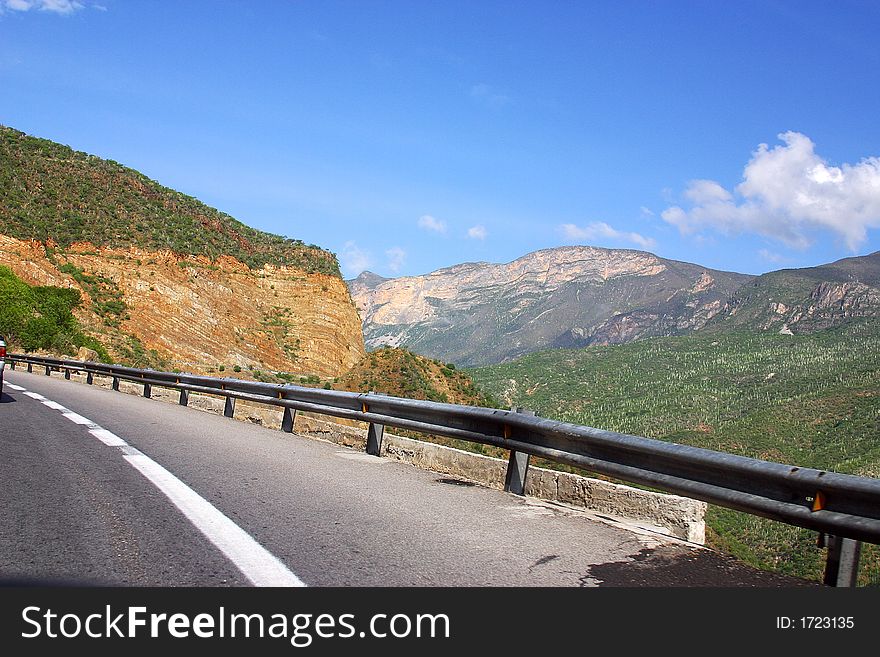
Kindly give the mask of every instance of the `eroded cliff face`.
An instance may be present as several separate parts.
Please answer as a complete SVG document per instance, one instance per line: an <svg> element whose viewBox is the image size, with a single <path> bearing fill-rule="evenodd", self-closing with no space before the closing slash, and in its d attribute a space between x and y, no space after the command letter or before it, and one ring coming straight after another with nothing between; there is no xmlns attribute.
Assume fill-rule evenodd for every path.
<svg viewBox="0 0 880 657"><path fill-rule="evenodd" d="M0 263L9 266L19 277L31 284L78 288L85 302L76 314L86 330L107 345L114 330L135 336L148 349L153 349L174 368L197 372L220 365L332 377L345 373L365 355L360 319L342 279L326 274L307 274L295 268L267 265L255 271L230 256L212 261L204 257L176 255L170 252L152 252L136 248L120 249L98 248L88 244L77 244L54 254L39 242L21 241L0 234ZM83 283L83 276L107 280L103 287L116 294L126 307L109 325L92 287ZM71 272L75 268L82 272L79 282Z"/></svg>
<svg viewBox="0 0 880 657"><path fill-rule="evenodd" d="M426 355L466 365L481 365L498 362L548 347L616 343L654 335L670 335L699 328L719 312L728 295L749 277L667 260L646 252L577 246L536 251L507 264L470 263L439 270L423 276L386 279L367 273L348 284L361 316L368 347L404 346Z"/></svg>

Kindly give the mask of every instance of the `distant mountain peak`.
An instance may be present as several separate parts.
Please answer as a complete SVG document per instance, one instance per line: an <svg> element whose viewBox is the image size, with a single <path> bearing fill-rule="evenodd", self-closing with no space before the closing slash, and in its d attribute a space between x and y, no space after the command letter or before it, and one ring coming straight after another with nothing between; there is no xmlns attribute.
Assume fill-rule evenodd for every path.
<svg viewBox="0 0 880 657"><path fill-rule="evenodd" d="M508 360L529 352L559 346L624 342L641 337L678 334L702 325L721 310L730 293L752 277L665 259L644 251L583 246L566 246L535 251L503 264L485 262L457 264L422 275L394 279L368 278L349 282L349 287L362 319L367 346L374 349L383 345L404 346L428 356L468 366Z"/></svg>

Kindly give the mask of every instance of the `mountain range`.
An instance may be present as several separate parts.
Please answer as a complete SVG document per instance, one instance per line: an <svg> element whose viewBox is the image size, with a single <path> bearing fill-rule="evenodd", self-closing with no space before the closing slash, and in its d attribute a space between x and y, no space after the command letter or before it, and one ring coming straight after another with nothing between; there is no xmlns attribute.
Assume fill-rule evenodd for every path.
<svg viewBox="0 0 880 657"><path fill-rule="evenodd" d="M384 345L406 347L424 355L471 367L509 361L526 354L547 349L626 343L650 337L685 335L697 332L764 331L805 333L880 314L880 252L807 269L780 270L757 276L715 270L695 264L665 259L643 251L573 246L535 251L507 264L465 263L419 276L384 278L367 271L347 283L362 320L366 347L371 350Z"/></svg>

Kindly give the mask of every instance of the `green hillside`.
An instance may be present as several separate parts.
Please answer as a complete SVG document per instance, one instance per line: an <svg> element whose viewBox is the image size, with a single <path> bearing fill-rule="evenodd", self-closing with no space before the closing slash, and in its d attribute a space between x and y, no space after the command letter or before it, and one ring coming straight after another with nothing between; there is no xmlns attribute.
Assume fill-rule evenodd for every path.
<svg viewBox="0 0 880 657"><path fill-rule="evenodd" d="M81 304L81 295L77 289L48 286L31 286L20 279L7 267L0 265L0 336L4 336L11 351L19 348L27 351L46 350L61 354L74 354L79 348L84 346L97 351L104 361L108 359L107 353L97 341L83 333L72 311Z"/></svg>
<svg viewBox="0 0 880 657"><path fill-rule="evenodd" d="M254 269L267 263L295 266L307 271L339 275L338 262L333 254L302 242L258 231L195 199L165 187L134 170L51 141L32 137L11 128L0 126L0 232L19 239L51 240L63 249L74 242L87 241L97 246L122 247L136 246L150 250L170 250L178 253L216 258L221 255L233 256Z"/></svg>
<svg viewBox="0 0 880 657"><path fill-rule="evenodd" d="M867 476L880 477L880 322L869 321L807 335L747 334L707 335L653 339L617 346L540 352L509 363L469 371L477 384L506 403L529 407L545 417L780 462ZM707 519L712 543L755 565L805 577L821 578L823 553L815 547L815 533L711 506ZM880 584L880 554L875 546L867 546L863 557L862 580Z"/></svg>

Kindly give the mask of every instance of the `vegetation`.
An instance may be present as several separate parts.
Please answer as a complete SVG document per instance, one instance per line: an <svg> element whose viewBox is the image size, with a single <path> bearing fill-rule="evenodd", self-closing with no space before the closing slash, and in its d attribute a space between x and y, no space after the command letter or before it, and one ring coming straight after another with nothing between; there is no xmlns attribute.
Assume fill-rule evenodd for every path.
<svg viewBox="0 0 880 657"><path fill-rule="evenodd" d="M214 259L222 255L232 256L256 269L266 264L290 265L310 273L317 272L339 276L338 262L333 254L300 241L258 231L193 198L165 187L134 170L48 140L31 137L8 127L0 126L0 225L3 233L16 238L54 244L63 249L76 242L89 242L97 246L125 248L131 246L154 250L170 250L178 254L199 255Z"/></svg>
<svg viewBox="0 0 880 657"><path fill-rule="evenodd" d="M333 388L361 392L371 391L394 396L448 403L485 406L496 406L496 400L476 387L470 376L456 371L452 366L420 356L405 349L385 347L368 354L336 383Z"/></svg>
<svg viewBox="0 0 880 657"><path fill-rule="evenodd" d="M91 297L93 312L104 320L105 325L112 327L118 327L121 319L125 318L126 307L122 293L114 282L106 277L95 274L88 274L82 269L70 263L66 263L58 267L59 271L71 275Z"/></svg>
<svg viewBox="0 0 880 657"><path fill-rule="evenodd" d="M46 286L31 286L20 279L7 267L0 265L0 333L8 342L10 350L21 349L28 352L40 350L69 355L76 354L79 348L86 347L95 350L101 359L109 362L108 354L101 344L83 333L72 311L81 304L80 292L75 289Z"/></svg>
<svg viewBox="0 0 880 657"><path fill-rule="evenodd" d="M542 416L632 434L802 466L873 477L880 476L880 322L872 320L806 335L748 334L706 335L652 339L623 345L536 353L513 362L469 371L476 382L506 402L534 409ZM815 547L816 533L712 506L706 518L711 543L754 565L806 577L821 579L824 554ZM860 583L880 583L880 550L875 546L865 546Z"/></svg>

